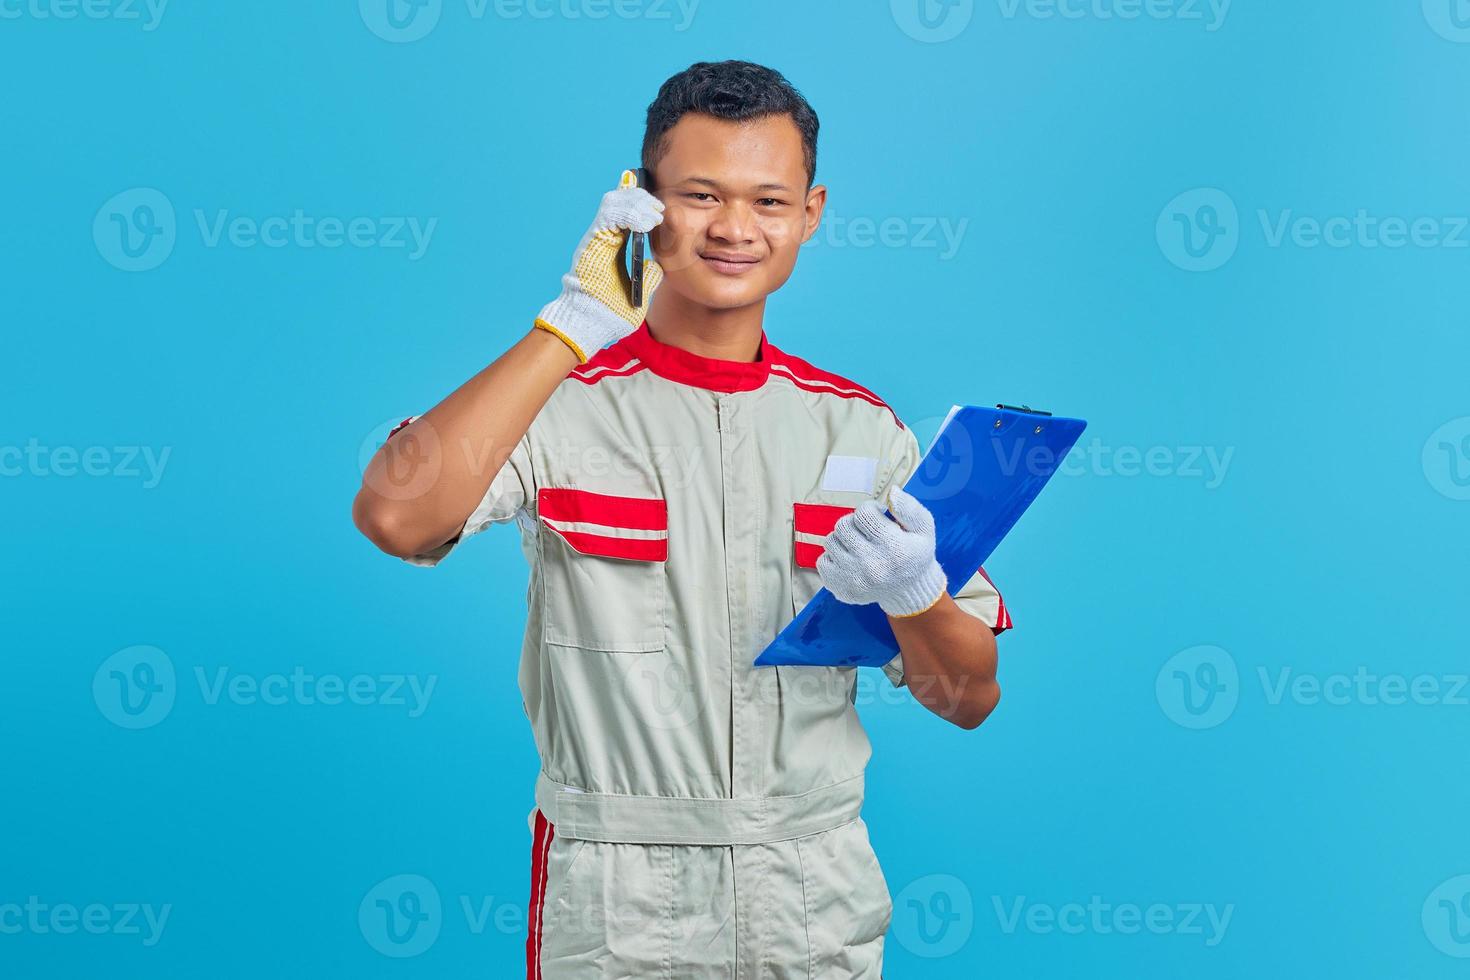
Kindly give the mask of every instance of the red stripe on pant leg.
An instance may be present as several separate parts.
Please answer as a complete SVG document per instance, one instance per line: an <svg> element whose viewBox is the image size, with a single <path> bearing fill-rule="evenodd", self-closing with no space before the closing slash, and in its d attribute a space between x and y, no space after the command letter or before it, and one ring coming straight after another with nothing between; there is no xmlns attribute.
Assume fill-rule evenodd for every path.
<svg viewBox="0 0 1470 980"><path fill-rule="evenodd" d="M800 503L794 503L794 515L795 531L824 536L830 533L838 520L847 514L852 512L854 508L835 505Z"/></svg>
<svg viewBox="0 0 1470 980"><path fill-rule="evenodd" d="M535 826L533 836L531 879L531 893L528 905L527 968L527 980L541 980L540 953L545 896L547 881L547 854L554 835L554 827L538 809L535 815Z"/></svg>
<svg viewBox="0 0 1470 980"><path fill-rule="evenodd" d="M537 498L539 513L548 519L565 522L591 523L627 529L662 531L668 529L667 508L665 499L617 496L567 488L540 488Z"/></svg>

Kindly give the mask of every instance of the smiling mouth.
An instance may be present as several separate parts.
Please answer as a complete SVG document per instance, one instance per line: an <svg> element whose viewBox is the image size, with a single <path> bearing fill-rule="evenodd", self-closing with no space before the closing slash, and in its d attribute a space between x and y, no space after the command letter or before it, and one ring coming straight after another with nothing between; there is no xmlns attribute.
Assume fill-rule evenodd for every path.
<svg viewBox="0 0 1470 980"><path fill-rule="evenodd" d="M759 260L751 258L723 258L716 255L701 255L701 260L721 274L734 276L743 274L751 270L758 264Z"/></svg>

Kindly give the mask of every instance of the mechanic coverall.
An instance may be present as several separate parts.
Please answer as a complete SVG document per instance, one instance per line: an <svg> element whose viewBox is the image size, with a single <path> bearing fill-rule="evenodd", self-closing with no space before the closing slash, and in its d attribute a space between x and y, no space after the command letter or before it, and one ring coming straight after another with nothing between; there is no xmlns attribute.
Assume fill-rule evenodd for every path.
<svg viewBox="0 0 1470 980"><path fill-rule="evenodd" d="M519 685L542 765L535 788L526 976L551 980L685 978L878 979L893 904L860 814L870 746L854 705L856 668L752 667L758 653L822 585L814 565L833 523L860 503L906 481L921 456L913 433L871 391L779 350L763 336L757 362L706 358L653 339L647 322L571 371L554 391L454 541L409 561L430 565L491 523L516 520L531 570ZM953 598L997 632L1011 625L999 593L979 570ZM893 685L904 684L901 656L883 667Z"/></svg>

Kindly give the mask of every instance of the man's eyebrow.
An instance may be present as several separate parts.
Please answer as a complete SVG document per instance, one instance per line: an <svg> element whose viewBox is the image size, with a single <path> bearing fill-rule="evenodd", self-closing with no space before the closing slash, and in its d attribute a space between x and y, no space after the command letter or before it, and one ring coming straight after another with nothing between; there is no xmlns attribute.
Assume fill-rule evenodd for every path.
<svg viewBox="0 0 1470 980"><path fill-rule="evenodd" d="M684 179L683 183L689 183L705 185L718 189L724 189L719 182L707 177L693 176ZM786 185L779 183L768 183L759 184L754 190L761 191L773 190L789 192L790 188Z"/></svg>

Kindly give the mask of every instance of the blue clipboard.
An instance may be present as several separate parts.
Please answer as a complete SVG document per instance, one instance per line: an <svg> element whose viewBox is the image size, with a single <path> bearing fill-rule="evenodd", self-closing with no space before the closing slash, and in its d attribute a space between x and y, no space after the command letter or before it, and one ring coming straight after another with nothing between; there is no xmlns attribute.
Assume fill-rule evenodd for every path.
<svg viewBox="0 0 1470 980"><path fill-rule="evenodd" d="M968 582L1042 490L1083 431L1086 421L1007 407L954 406L904 489L924 503L934 516L936 528L936 555L947 577L951 595ZM825 666L882 666L900 652L886 615L876 603L863 606L845 605L823 587L754 661L755 666L788 665Z"/></svg>

